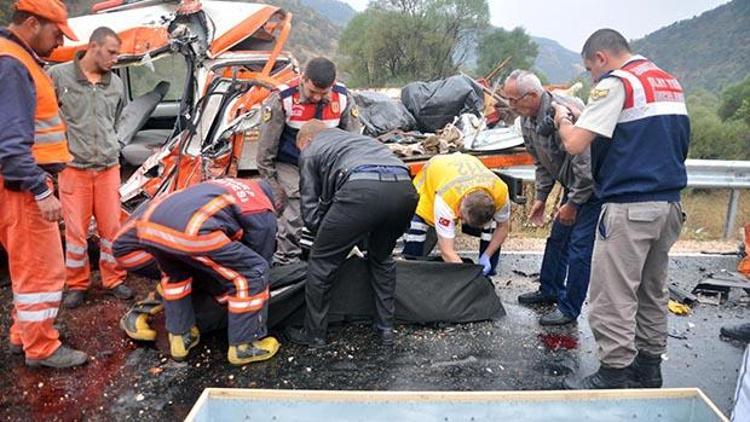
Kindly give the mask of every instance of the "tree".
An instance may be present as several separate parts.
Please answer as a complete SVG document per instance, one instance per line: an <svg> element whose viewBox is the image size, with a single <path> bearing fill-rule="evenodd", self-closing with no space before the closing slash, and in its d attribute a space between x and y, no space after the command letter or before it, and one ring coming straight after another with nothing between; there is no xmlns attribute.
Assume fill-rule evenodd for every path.
<svg viewBox="0 0 750 422"><path fill-rule="evenodd" d="M687 104L691 125L691 142L689 154L691 158L736 160L742 160L750 158L750 128L746 121L738 119L722 121L719 112L720 104L726 104L727 98L720 98L705 90L699 89L687 97Z"/></svg>
<svg viewBox="0 0 750 422"><path fill-rule="evenodd" d="M12 0L0 0L0 25L4 26L10 23L11 18L12 14L14 1Z"/></svg>
<svg viewBox="0 0 750 422"><path fill-rule="evenodd" d="M506 73L516 68L526 69L530 69L536 59L538 52L538 46L532 40L522 27L518 27L509 32L499 27L486 33L481 39L478 46L478 66L477 70L479 74L484 75L488 73L502 60L511 56L511 60L505 67Z"/></svg>
<svg viewBox="0 0 750 422"><path fill-rule="evenodd" d="M353 86L381 86L399 84L416 80L434 80L455 74L465 55L460 47L470 42L472 36L487 26L489 13L486 0L377 0L370 3L367 9L349 22L339 43L339 52L343 57L342 69L350 75L349 84Z"/></svg>
<svg viewBox="0 0 750 422"><path fill-rule="evenodd" d="M749 106L745 106L743 110L743 103L750 101L750 74L742 81L734 85L729 86L721 93L721 103L718 112L722 120L737 119L743 119L742 115L736 115L741 109L743 111L746 119L747 117L747 111Z"/></svg>

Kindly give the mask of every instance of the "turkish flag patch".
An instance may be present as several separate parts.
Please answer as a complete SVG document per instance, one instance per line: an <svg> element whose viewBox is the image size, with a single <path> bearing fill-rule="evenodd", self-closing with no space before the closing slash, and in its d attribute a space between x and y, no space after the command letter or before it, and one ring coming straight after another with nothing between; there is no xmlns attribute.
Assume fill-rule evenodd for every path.
<svg viewBox="0 0 750 422"><path fill-rule="evenodd" d="M439 219L439 223L441 226L448 227L450 226L451 222L449 219L442 217Z"/></svg>

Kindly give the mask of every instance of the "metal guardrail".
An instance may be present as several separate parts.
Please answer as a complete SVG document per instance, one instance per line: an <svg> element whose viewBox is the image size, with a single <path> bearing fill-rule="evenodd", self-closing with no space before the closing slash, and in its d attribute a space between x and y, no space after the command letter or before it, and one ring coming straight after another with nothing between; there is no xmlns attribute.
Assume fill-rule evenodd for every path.
<svg viewBox="0 0 750 422"><path fill-rule="evenodd" d="M750 189L750 161L703 160L695 159L688 159L686 163L688 174L688 187L716 189L731 189L731 193L724 226L724 239L728 239L734 230L738 209L740 189ZM534 166L524 166L499 170L504 174L526 181L534 181Z"/></svg>

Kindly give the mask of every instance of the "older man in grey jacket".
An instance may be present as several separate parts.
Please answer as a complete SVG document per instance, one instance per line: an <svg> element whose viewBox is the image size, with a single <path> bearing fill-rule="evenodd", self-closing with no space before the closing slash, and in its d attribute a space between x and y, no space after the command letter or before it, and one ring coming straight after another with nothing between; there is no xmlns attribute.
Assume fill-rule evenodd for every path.
<svg viewBox="0 0 750 422"><path fill-rule="evenodd" d="M557 310L541 317L540 325L561 325L571 323L577 319L586 296L589 281L595 228L601 205L593 195L593 185L589 152L574 156L565 151L554 124L552 102L565 104L570 108L583 109L583 103L575 98L554 94L544 89L540 81L533 73L522 70L515 70L507 77L503 89L503 95L515 111L522 116L522 130L527 151L534 157L536 169L535 176L536 197L528 219L537 226L543 224L546 201L555 183L560 183L564 189L562 201L553 221L550 235L547 240L540 276L541 285L538 291L522 294L517 298L521 304L557 303Z"/></svg>

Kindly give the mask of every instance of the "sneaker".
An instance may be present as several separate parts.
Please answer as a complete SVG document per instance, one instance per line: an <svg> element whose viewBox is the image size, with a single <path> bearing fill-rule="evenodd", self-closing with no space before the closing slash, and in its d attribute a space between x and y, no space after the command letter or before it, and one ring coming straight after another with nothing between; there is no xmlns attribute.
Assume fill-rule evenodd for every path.
<svg viewBox="0 0 750 422"><path fill-rule="evenodd" d="M565 314L558 309L554 311L546 314L541 317L538 323L543 326L555 326L564 325L575 322L578 319Z"/></svg>
<svg viewBox="0 0 750 422"><path fill-rule="evenodd" d="M270 359L278 352L280 345L276 338L269 336L260 340L229 347L228 354L228 361L234 365L243 365L254 362L262 361Z"/></svg>
<svg viewBox="0 0 750 422"><path fill-rule="evenodd" d="M597 372L582 379L578 380L571 376L564 381L565 388L571 390L617 389L633 388L641 386L636 378L631 366L623 368L613 368L602 365Z"/></svg>
<svg viewBox="0 0 750 422"><path fill-rule="evenodd" d="M545 296L541 291L538 290L536 291L522 294L518 296L518 303L526 305L547 305L554 304L557 302L556 298L552 297Z"/></svg>
<svg viewBox="0 0 750 422"><path fill-rule="evenodd" d="M37 367L44 366L54 368L67 368L81 365L87 362L89 356L85 353L65 346L60 346L53 354L46 358L42 359L34 359L26 358L26 365L30 367Z"/></svg>
<svg viewBox="0 0 750 422"><path fill-rule="evenodd" d="M121 300L128 300L133 298L134 294L131 288L123 284L121 284L111 289L107 289L107 293L116 297Z"/></svg>
<svg viewBox="0 0 750 422"><path fill-rule="evenodd" d="M170 351L172 358L176 361L184 361L187 357L190 350L199 344L200 338L200 333L197 327L193 326L189 331L181 335L169 334Z"/></svg>
<svg viewBox="0 0 750 422"><path fill-rule="evenodd" d="M63 304L65 308L71 309L75 308L79 306L84 302L86 294L86 290L69 290L64 299Z"/></svg>
<svg viewBox="0 0 750 422"><path fill-rule="evenodd" d="M285 337L292 343L307 346L310 348L321 348L326 346L326 342L323 338L308 336L304 329L289 327L285 332Z"/></svg>

